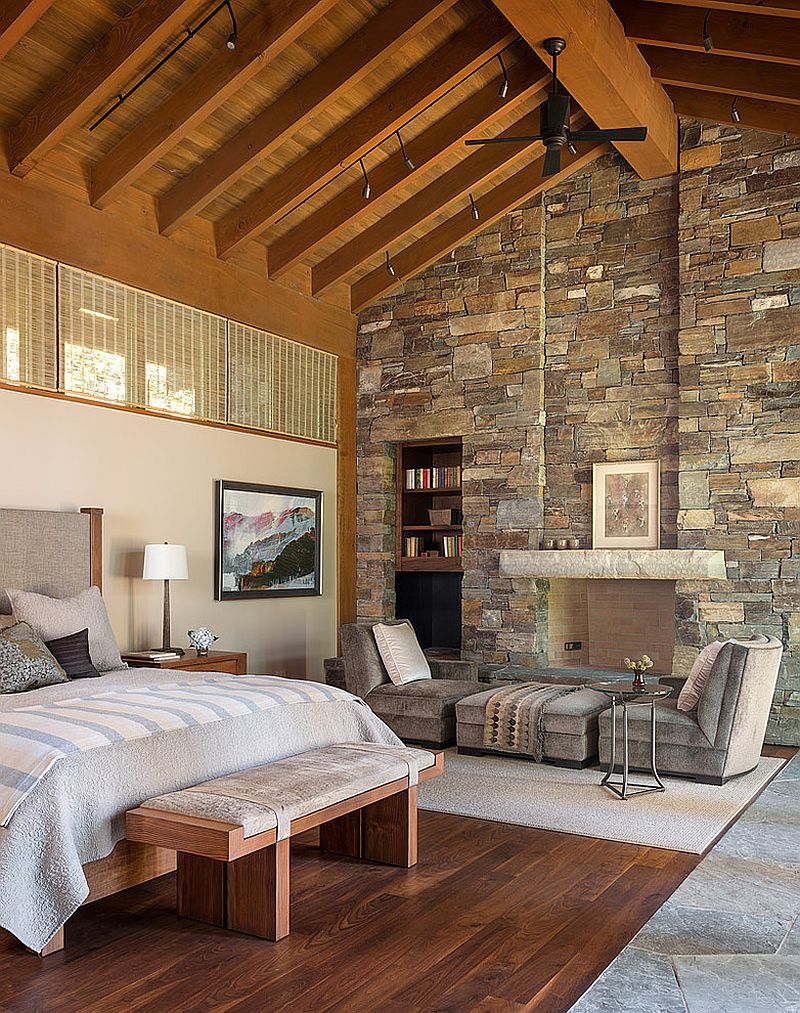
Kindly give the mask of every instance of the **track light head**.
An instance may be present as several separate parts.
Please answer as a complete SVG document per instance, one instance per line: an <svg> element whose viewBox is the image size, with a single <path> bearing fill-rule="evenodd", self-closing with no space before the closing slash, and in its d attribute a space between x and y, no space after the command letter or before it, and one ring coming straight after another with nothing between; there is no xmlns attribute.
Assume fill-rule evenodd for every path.
<svg viewBox="0 0 800 1013"><path fill-rule="evenodd" d="M238 33L234 31L229 36L226 42L227 48L232 51L236 49L236 47L238 40Z"/></svg>
<svg viewBox="0 0 800 1013"><path fill-rule="evenodd" d="M480 220L480 215L479 210L476 204L472 194L470 192L469 197L471 208L471 212L472 218L476 221Z"/></svg>
<svg viewBox="0 0 800 1013"><path fill-rule="evenodd" d="M400 131L398 130L396 133L399 143L402 156L405 164L408 170L412 171L416 169L416 165L407 153Z"/></svg>
<svg viewBox="0 0 800 1013"><path fill-rule="evenodd" d="M709 8L706 12L704 19L703 30L703 43L705 51L708 53L712 52L714 48L713 40L709 32L708 25L711 9Z"/></svg>
<svg viewBox="0 0 800 1013"><path fill-rule="evenodd" d="M732 101L730 113L732 121L737 124L741 122L741 116L738 110L738 96L735 96Z"/></svg>
<svg viewBox="0 0 800 1013"><path fill-rule="evenodd" d="M385 254L385 265L387 273L392 277L396 277L396 271L392 263L388 249Z"/></svg>
<svg viewBox="0 0 800 1013"><path fill-rule="evenodd" d="M570 154L574 156L577 155L577 149L572 141L567 141L567 149Z"/></svg>
<svg viewBox="0 0 800 1013"><path fill-rule="evenodd" d="M371 196L371 186L364 162L362 157L359 161L364 179L364 185L362 191L362 196L364 200L369 200Z"/></svg>
<svg viewBox="0 0 800 1013"><path fill-rule="evenodd" d="M507 99L509 92L509 81L505 65L501 54L498 54L498 59L502 70L503 78L502 82L498 91L498 96L503 100Z"/></svg>

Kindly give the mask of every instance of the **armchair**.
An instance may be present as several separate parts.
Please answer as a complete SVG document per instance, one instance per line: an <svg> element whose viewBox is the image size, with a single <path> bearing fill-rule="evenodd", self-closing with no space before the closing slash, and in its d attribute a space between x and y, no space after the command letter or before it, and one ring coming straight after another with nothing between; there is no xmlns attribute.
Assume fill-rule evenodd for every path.
<svg viewBox="0 0 800 1013"><path fill-rule="evenodd" d="M442 748L455 741L455 704L460 700L481 690L478 680L478 664L474 662L428 657L432 678L397 686L391 683L376 646L371 624L348 624L341 627L342 654L346 689L365 700L371 709L404 741Z"/></svg>
<svg viewBox="0 0 800 1013"><path fill-rule="evenodd" d="M683 681L664 677L660 681L673 686L674 694L656 705L657 722L656 749L658 767L661 773L693 777L696 781L719 785L736 776L752 770L759 762L782 654L781 642L770 636L756 640L727 642L718 655L696 708L687 712L677 710L678 693ZM648 769L650 747L649 708L632 707L628 715L629 757L631 769ZM610 749L610 714L607 710L599 719L600 737L599 748L601 763L608 764Z"/></svg>

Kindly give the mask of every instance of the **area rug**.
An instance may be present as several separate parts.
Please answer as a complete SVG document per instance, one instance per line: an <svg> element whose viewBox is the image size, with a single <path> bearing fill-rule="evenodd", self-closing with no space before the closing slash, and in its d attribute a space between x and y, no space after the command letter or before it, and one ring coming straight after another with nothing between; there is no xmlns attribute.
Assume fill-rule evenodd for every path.
<svg viewBox="0 0 800 1013"><path fill-rule="evenodd" d="M596 768L573 770L522 760L488 756L478 757L460 755L453 749L446 751L444 775L420 785L418 798L421 809L697 854L703 854L787 761L764 756L755 770L720 787L700 784L677 778L664 778L667 790L622 801L600 785L601 771ZM645 782L647 776L636 774L632 780Z"/></svg>

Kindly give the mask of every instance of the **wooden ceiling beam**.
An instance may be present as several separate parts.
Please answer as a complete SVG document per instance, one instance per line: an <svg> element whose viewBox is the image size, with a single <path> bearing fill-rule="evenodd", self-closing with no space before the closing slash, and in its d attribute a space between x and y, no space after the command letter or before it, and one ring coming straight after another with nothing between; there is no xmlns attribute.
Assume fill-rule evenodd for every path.
<svg viewBox="0 0 800 1013"><path fill-rule="evenodd" d="M736 14L718 10L709 21L709 31L713 40L713 55L759 60L800 66L800 27L792 19ZM628 38L640 45L647 45L706 54L703 43L704 9L673 5L657 5L636 0L622 0L614 7L622 21Z"/></svg>
<svg viewBox="0 0 800 1013"><path fill-rule="evenodd" d="M497 12L487 12L445 43L421 65L417 66L292 165L277 173L265 186L239 207L234 209L216 225L217 255L225 257L248 239L264 231L282 216L363 156L511 43L517 34Z"/></svg>
<svg viewBox="0 0 800 1013"><path fill-rule="evenodd" d="M285 92L160 198L157 203L159 227L162 233L168 234L189 216L198 212L260 161L269 157L309 116L335 101L454 5L458 0L394 0L331 55Z"/></svg>
<svg viewBox="0 0 800 1013"><path fill-rule="evenodd" d="M731 115L731 99L729 95L668 86L667 90L679 114L702 120L781 134L791 134L800 137L800 109L796 106L741 97L736 104L741 120L736 124Z"/></svg>
<svg viewBox="0 0 800 1013"><path fill-rule="evenodd" d="M182 27L198 5L198 0L142 0L126 16L118 21L102 39L86 53L79 63L39 100L33 109L9 132L9 161L11 170L15 175L24 176L74 128L83 125L84 120L95 111L102 102L119 90L136 70Z"/></svg>
<svg viewBox="0 0 800 1013"><path fill-rule="evenodd" d="M10 50L32 27L49 8L55 0L4 0L3 7L0 11L0 60L4 57Z"/></svg>
<svg viewBox="0 0 800 1013"><path fill-rule="evenodd" d="M676 172L678 160L677 123L671 102L663 89L651 76L650 69L634 43L626 38L622 23L606 0L495 0L495 4L548 65L551 61L541 45L547 37L560 36L567 40L567 48L559 60L559 75L566 89L601 129L645 125L648 132L644 142L619 142L615 145L641 178L653 178Z"/></svg>
<svg viewBox="0 0 800 1013"><path fill-rule="evenodd" d="M454 151L462 147L466 138L491 129L497 120L513 112L549 83L550 75L536 61L526 60L508 67L509 95L505 101L498 96L498 83L494 80L469 97L408 144L416 168L410 171L398 149L370 173L373 195L369 202L363 201L361 181L352 184L269 245L267 252L268 272L271 277L277 277L338 235L342 229L366 213L374 214L399 190L414 182L421 174L426 174Z"/></svg>
<svg viewBox="0 0 800 1013"><path fill-rule="evenodd" d="M800 0L753 0L651 0L656 3L666 3L698 8L727 11L750 15L800 18Z"/></svg>
<svg viewBox="0 0 800 1013"><path fill-rule="evenodd" d="M649 46L642 46L641 51L651 65L654 78L663 84L771 101L800 105L800 68L706 54L702 56Z"/></svg>
<svg viewBox="0 0 800 1013"><path fill-rule="evenodd" d="M391 258L395 274L393 278L383 266L376 268L353 285L351 291L351 309L355 314L407 279L412 277L538 194L559 183L597 158L607 150L607 145L598 145L577 156L571 156L565 149L562 153L562 170L552 177L542 177L544 155L532 164L528 164L480 198L481 219L477 221L462 210L444 221L425 235Z"/></svg>
<svg viewBox="0 0 800 1013"><path fill-rule="evenodd" d="M90 193L92 205L105 208L124 190L262 69L332 7L337 0L266 0L258 14L239 27L239 39L234 51L222 46L207 62L121 140L108 154L92 167Z"/></svg>
<svg viewBox="0 0 800 1013"><path fill-rule="evenodd" d="M408 235L422 226L446 207L458 201L463 202L461 214L471 216L471 206L467 201L469 193L482 187L506 165L525 156L528 165L544 153L542 142L535 141L521 144L489 145L470 150L474 152L420 190L410 194L402 203L327 257L312 269L312 294L317 295L339 281L355 273L362 264L369 262L384 251L394 249ZM520 136L532 133L530 117L527 113L497 136ZM577 130L588 121L581 112L573 118L572 127ZM542 90L537 97L537 106L546 100L547 92Z"/></svg>

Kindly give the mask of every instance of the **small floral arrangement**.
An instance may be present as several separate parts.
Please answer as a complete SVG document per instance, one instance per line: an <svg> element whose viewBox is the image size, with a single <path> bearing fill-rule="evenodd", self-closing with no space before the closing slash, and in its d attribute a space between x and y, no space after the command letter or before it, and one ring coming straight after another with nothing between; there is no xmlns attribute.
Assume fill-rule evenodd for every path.
<svg viewBox="0 0 800 1013"><path fill-rule="evenodd" d="M649 656L643 655L641 659L633 660L627 657L624 658L625 665L628 670L639 673L643 673L653 667L653 661Z"/></svg>

